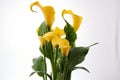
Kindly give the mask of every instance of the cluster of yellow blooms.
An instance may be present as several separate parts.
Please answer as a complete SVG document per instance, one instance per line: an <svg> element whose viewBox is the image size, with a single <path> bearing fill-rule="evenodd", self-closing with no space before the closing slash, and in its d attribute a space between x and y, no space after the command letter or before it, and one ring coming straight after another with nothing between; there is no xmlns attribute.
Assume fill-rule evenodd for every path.
<svg viewBox="0 0 120 80"><path fill-rule="evenodd" d="M32 67L34 71L34 72L31 73L30 76L36 73L41 77L43 77L43 80L47 80L48 76L49 78L49 80L71 80L71 76L72 72L73 71L77 69L82 69L88 72L89 72L85 67L79 66L77 65L84 61L86 56L88 52L90 47L99 43L95 43L89 46L85 47L81 46L83 47L78 46L78 47L75 46L75 42L77 38L77 36L76 32L79 28L79 25L80 27L82 21L82 17L78 15L73 13L72 10L65 10L65 8L62 12L62 17L66 24L65 23L64 29L60 29L59 27L55 27L55 29L54 30L52 26L55 20L55 12L53 7L49 6L43 6L37 1L33 3L30 6L31 11L35 12L37 12L32 9L34 5L35 6L39 7L42 11L45 19L38 28L37 31L38 36L41 44L39 49L42 54L38 58L34 58ZM47 63L46 59L49 59L51 64L51 74L48 74L47 71ZM65 15L70 15L72 19L72 24L69 24L65 18Z"/></svg>
<svg viewBox="0 0 120 80"><path fill-rule="evenodd" d="M46 24L50 27L50 30L52 31L48 32L42 36L39 36L40 42L42 47L45 43L45 41L51 42L53 47L55 47L59 46L61 49L62 53L64 56L68 56L69 51L71 47L68 40L64 38L61 38L61 36L65 35L65 34L64 30L57 27L53 30L52 28L51 30L52 26L53 22L54 24L55 16L55 12L53 7L49 6L43 6L37 1L33 3L32 3L30 7L31 11L35 12L37 12L33 10L32 7L34 6L38 6L42 11L44 15ZM72 25L74 29L75 33L77 31L82 21L82 17L75 14L70 10L65 10L65 8L62 12L62 16L65 21L64 15L67 14L71 15L73 20L73 25ZM39 29L37 29L37 32L39 32Z"/></svg>

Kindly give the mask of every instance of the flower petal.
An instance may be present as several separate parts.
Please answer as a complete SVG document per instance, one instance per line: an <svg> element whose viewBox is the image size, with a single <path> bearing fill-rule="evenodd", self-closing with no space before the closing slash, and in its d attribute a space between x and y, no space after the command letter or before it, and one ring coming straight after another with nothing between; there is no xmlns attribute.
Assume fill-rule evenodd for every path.
<svg viewBox="0 0 120 80"><path fill-rule="evenodd" d="M63 46L65 47L61 47L61 50L63 54L63 56L68 56L71 46Z"/></svg>
<svg viewBox="0 0 120 80"><path fill-rule="evenodd" d="M60 46L63 56L68 56L69 51L71 47L69 44L69 41L65 39L61 38L60 38L56 36L56 38L55 36L52 40L52 44L54 48L55 47Z"/></svg>
<svg viewBox="0 0 120 80"><path fill-rule="evenodd" d="M50 42L52 39L54 35L53 32L50 32L46 33L43 37L46 41Z"/></svg>
<svg viewBox="0 0 120 80"><path fill-rule="evenodd" d="M39 36L39 39L42 47L45 43L45 39L43 37Z"/></svg>
<svg viewBox="0 0 120 80"><path fill-rule="evenodd" d="M82 16L77 15L72 12L72 10L63 10L62 12L62 16L64 19L64 14L70 14L72 16L73 20L73 27L75 31L77 31L82 21Z"/></svg>
<svg viewBox="0 0 120 80"><path fill-rule="evenodd" d="M60 43L58 43L60 47L69 46L69 41L68 40L63 38L59 38L58 42Z"/></svg>
<svg viewBox="0 0 120 80"><path fill-rule="evenodd" d="M66 39L64 39L60 38L58 42L60 43L58 43L61 48L61 49L63 56L68 56L69 51L71 47L69 44L69 41Z"/></svg>
<svg viewBox="0 0 120 80"><path fill-rule="evenodd" d="M53 36L52 42L51 40L52 44L52 45L55 49L58 45L59 37L55 36L54 38Z"/></svg>
<svg viewBox="0 0 120 80"><path fill-rule="evenodd" d="M44 15L45 19L46 22L49 27L51 27L55 19L55 12L53 7L49 6L43 6L37 1L33 3L30 5L30 10L34 12L37 12L33 10L32 7L34 6L38 6L42 11Z"/></svg>
<svg viewBox="0 0 120 80"><path fill-rule="evenodd" d="M54 36L56 36L60 37L65 34L63 29L61 29L57 27L56 27L54 31Z"/></svg>

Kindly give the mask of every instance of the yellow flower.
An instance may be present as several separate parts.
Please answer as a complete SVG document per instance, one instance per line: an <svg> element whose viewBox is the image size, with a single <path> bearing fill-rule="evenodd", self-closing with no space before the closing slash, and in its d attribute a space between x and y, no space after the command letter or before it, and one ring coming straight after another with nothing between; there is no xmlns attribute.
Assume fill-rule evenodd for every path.
<svg viewBox="0 0 120 80"><path fill-rule="evenodd" d="M53 32L50 32L46 33L43 37L46 41L50 42L52 39L54 35L54 33Z"/></svg>
<svg viewBox="0 0 120 80"><path fill-rule="evenodd" d="M65 10L65 8L62 12L62 16L64 19L64 14L70 14L72 16L73 20L73 27L75 31L77 31L82 21L82 16L77 15L72 12L72 10Z"/></svg>
<svg viewBox="0 0 120 80"><path fill-rule="evenodd" d="M39 32L39 28L36 29L37 35Z"/></svg>
<svg viewBox="0 0 120 80"><path fill-rule="evenodd" d="M40 39L41 46L45 45L45 41L51 42L50 41L52 40L53 36L53 32L49 32L47 33L43 36L39 36L39 41Z"/></svg>
<svg viewBox="0 0 120 80"><path fill-rule="evenodd" d="M37 12L33 10L32 7L34 6L38 6L42 11L44 15L45 19L46 22L49 27L51 27L55 19L55 15L54 17L55 13L54 8L50 6L43 6L37 1L33 3L30 5L30 7L31 11L35 12Z"/></svg>
<svg viewBox="0 0 120 80"><path fill-rule="evenodd" d="M39 36L39 41L40 39L41 46L45 45L45 39L43 37Z"/></svg>
<svg viewBox="0 0 120 80"><path fill-rule="evenodd" d="M54 35L60 37L65 34L63 29L61 29L57 27L56 27L54 31Z"/></svg>
<svg viewBox="0 0 120 80"><path fill-rule="evenodd" d="M53 36L52 43L53 47L59 46L61 49L63 56L68 56L69 51L71 47L69 44L69 41L65 39L57 37L56 35L54 38Z"/></svg>
<svg viewBox="0 0 120 80"><path fill-rule="evenodd" d="M69 51L71 47L69 44L69 41L65 39L61 38L59 38L58 43L61 49L63 56L68 56Z"/></svg>
<svg viewBox="0 0 120 80"><path fill-rule="evenodd" d="M71 46L65 46L61 47L61 49L63 56L68 56Z"/></svg>
<svg viewBox="0 0 120 80"><path fill-rule="evenodd" d="M58 45L60 47L62 52L63 56L68 56L69 51L71 47L68 40L66 39L60 38L63 34L64 36L64 31L61 29L57 27L56 27L54 31L52 33L52 31L45 34L45 36L44 34L42 38L41 36L39 37L40 41L42 47L45 43L45 41L51 42L53 47L56 48Z"/></svg>
<svg viewBox="0 0 120 80"><path fill-rule="evenodd" d="M52 37L58 36L56 37L61 37L64 33L65 32L61 29L57 27L56 27L54 31L52 32L53 31L49 32L48 32L44 35L43 36L44 39L49 42L54 38Z"/></svg>
<svg viewBox="0 0 120 80"><path fill-rule="evenodd" d="M59 45L58 44L59 37L55 36L54 36L51 42L54 48L55 48Z"/></svg>

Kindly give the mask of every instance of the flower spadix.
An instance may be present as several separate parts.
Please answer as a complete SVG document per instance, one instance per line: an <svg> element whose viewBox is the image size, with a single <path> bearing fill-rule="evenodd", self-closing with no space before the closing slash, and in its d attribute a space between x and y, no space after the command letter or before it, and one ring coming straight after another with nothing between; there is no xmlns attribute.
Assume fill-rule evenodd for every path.
<svg viewBox="0 0 120 80"><path fill-rule="evenodd" d="M43 6L37 1L33 3L30 5L30 7L31 11L35 12L37 12L33 10L32 7L34 6L38 6L42 11L44 15L45 19L45 21L49 27L51 27L55 19L55 12L53 7L49 6Z"/></svg>
<svg viewBox="0 0 120 80"><path fill-rule="evenodd" d="M64 15L67 14L71 15L73 20L73 24L72 25L75 31L76 32L79 28L79 27L81 24L82 20L82 16L77 15L72 12L72 10L65 10L65 8L62 12L62 16L65 20Z"/></svg>

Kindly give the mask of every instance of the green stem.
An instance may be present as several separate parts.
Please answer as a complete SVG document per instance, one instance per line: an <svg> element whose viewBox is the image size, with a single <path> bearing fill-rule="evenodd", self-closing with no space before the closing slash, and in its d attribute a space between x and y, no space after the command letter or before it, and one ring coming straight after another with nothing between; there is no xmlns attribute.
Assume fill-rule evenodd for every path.
<svg viewBox="0 0 120 80"><path fill-rule="evenodd" d="M67 67L65 63L66 61L66 57L63 57L63 65L64 67L63 72L64 78L62 79L67 80L66 75L67 77Z"/></svg>
<svg viewBox="0 0 120 80"><path fill-rule="evenodd" d="M52 80L56 80L56 76L55 65L54 60L51 60L52 73Z"/></svg>
<svg viewBox="0 0 120 80"><path fill-rule="evenodd" d="M54 80L54 54L51 54L51 59L50 59L52 70L52 80Z"/></svg>
<svg viewBox="0 0 120 80"><path fill-rule="evenodd" d="M64 79L65 80L71 80L71 71L67 70L67 67L66 69Z"/></svg>
<svg viewBox="0 0 120 80"><path fill-rule="evenodd" d="M62 79L66 80L66 71L67 73L66 66L63 73L64 74L64 78Z"/></svg>
<svg viewBox="0 0 120 80"><path fill-rule="evenodd" d="M47 73L47 68L46 61L46 57L44 57L45 65L45 73ZM45 80L47 80L47 75L44 75Z"/></svg>
<svg viewBox="0 0 120 80"><path fill-rule="evenodd" d="M67 80L71 80L71 71L67 71Z"/></svg>
<svg viewBox="0 0 120 80"><path fill-rule="evenodd" d="M55 80L56 80L57 74L57 66L56 68L57 62L57 57L58 51L58 47L57 47L55 52L54 61L54 72L55 70L54 75Z"/></svg>
<svg viewBox="0 0 120 80"><path fill-rule="evenodd" d="M44 56L45 68L45 73L47 73L47 69L46 60L46 53L44 48ZM44 80L47 80L47 75L44 74L44 78L43 76Z"/></svg>
<svg viewBox="0 0 120 80"><path fill-rule="evenodd" d="M67 57L65 57L63 59L64 62L63 62L64 63L64 71L63 70L64 78L63 78L64 80L71 80L71 71L70 70L68 70L68 68L67 68L68 66L66 66L66 63L64 63L65 62L67 61Z"/></svg>
<svg viewBox="0 0 120 80"><path fill-rule="evenodd" d="M53 80L56 80L57 74L56 67L57 57L58 49L56 48L54 52L52 65L53 76Z"/></svg>

